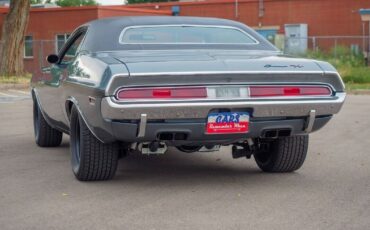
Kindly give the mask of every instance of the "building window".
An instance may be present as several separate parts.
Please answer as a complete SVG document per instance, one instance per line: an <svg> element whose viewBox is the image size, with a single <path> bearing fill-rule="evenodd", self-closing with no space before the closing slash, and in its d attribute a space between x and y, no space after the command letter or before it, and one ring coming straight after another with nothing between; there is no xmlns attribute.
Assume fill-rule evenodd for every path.
<svg viewBox="0 0 370 230"><path fill-rule="evenodd" d="M70 36L70 34L59 34L57 35L56 36L56 52L57 54L66 42L67 40Z"/></svg>
<svg viewBox="0 0 370 230"><path fill-rule="evenodd" d="M25 36L25 40L24 53L24 58L33 58L33 37L31 36Z"/></svg>

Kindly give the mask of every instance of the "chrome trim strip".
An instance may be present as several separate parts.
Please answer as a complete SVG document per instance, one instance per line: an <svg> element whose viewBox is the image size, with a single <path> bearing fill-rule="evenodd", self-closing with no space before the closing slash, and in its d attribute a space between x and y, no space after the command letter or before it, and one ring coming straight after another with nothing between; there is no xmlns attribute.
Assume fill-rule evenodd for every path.
<svg viewBox="0 0 370 230"><path fill-rule="evenodd" d="M139 76L146 76L151 77L149 76L171 75L175 76L178 75L196 75L219 74L298 74L296 73L303 74L319 74L324 76L324 74L333 74L337 75L341 82L342 86L344 86L344 84L339 74L340 73L335 72L313 71L208 71L196 72L192 72L188 71L190 72L155 72L149 73L151 72L143 73L130 73L114 74L110 79L106 87L105 91L105 95L107 96L111 96L108 92L110 91L111 85L114 80L115 79L121 77L123 78ZM311 82L311 84L324 84L321 82ZM290 82L288 83L291 84L302 84L302 82L296 82L298 83ZM114 89L114 95L113 93L114 96L119 89ZM284 82L276 82L276 84L284 84ZM137 87L139 86L133 85L129 86L132 87ZM329 87L333 88L331 85Z"/></svg>
<svg viewBox="0 0 370 230"><path fill-rule="evenodd" d="M147 114L141 114L140 119L139 129L137 137L144 137L145 135L146 130L147 118Z"/></svg>
<svg viewBox="0 0 370 230"><path fill-rule="evenodd" d="M202 86L213 87L220 87L227 86L227 87L236 85L257 86L273 86L286 85L309 86L315 86L320 85L329 87L330 89L334 89L333 85L329 84L330 83L316 82L279 82L273 83L255 82L245 81L247 82L243 82L237 83L239 82L225 83L211 83L213 82L203 84ZM133 88L154 87L158 88L164 86L160 85L151 85L153 84L143 86L142 84L138 85L136 84L132 84L134 85L129 85L125 87L120 87L116 88L114 92L111 94L106 93L105 96L112 96L116 95L119 90L123 88L127 88L128 89ZM185 86L191 87L195 87L199 86L199 83L189 83L185 85L183 84L166 84L166 87L187 87ZM107 92L110 89L106 89Z"/></svg>
<svg viewBox="0 0 370 230"><path fill-rule="evenodd" d="M216 108L228 108L232 109L245 108L249 108L253 109L252 117L265 117L298 116L303 117L308 115L311 110L316 109L316 116L323 115L329 115L338 113L343 105L346 95L346 93L336 93L335 96L323 98L314 98L282 100L256 100L252 99L248 100L230 101L205 101L201 102L197 101L185 102L159 103L148 103L118 104L113 101L111 96L103 98L101 107L102 111L102 116L107 119L140 119L140 115L144 113L147 114L147 119L159 119L206 118L210 110Z"/></svg>
<svg viewBox="0 0 370 230"><path fill-rule="evenodd" d="M208 25L186 24L169 24L165 25L149 25L131 26L125 27L122 31L119 36L119 44L126 45L257 45L261 43L251 35L245 31L239 28L231 26L226 26ZM191 27L212 28L216 28L231 29L236 30L244 34L252 40L255 42L253 43L126 43L122 41L125 32L131 29L140 28L154 28L158 27Z"/></svg>
<svg viewBox="0 0 370 230"><path fill-rule="evenodd" d="M272 56L281 55L285 54L282 51L278 50L255 50L248 49L242 51L248 52L249 55L258 55L269 54ZM135 53L152 51L156 52L161 51L161 52L166 51L180 51L178 52L185 51L190 52L194 51L194 49L183 49L185 48L179 49L168 49L164 48L162 49L158 49L142 50L138 50L132 49L128 50L124 50L125 52L135 52ZM224 49L206 48L197 48L196 50L206 52L220 52L218 53L227 52L236 52L241 50L239 49ZM117 53L117 50L108 50L104 51L100 51L102 52L107 53ZM123 50L119 50L119 51L123 51Z"/></svg>
<svg viewBox="0 0 370 230"><path fill-rule="evenodd" d="M204 102L219 101L234 100L239 101L248 99L249 100L264 100L268 99L271 100L282 99L291 100L295 99L330 98L332 97L333 93L332 87L326 84L292 84L243 84L221 85L206 85L198 86L200 85L191 86L193 85L178 86L174 86L158 87L154 86L140 87L124 87L117 89L112 100L113 102L121 104L125 103L130 104L139 102L142 103L156 103L161 102L165 103L178 102ZM139 89L154 88L158 89L171 88L188 88L206 88L207 92L207 98L194 98L186 99L182 98L178 99L152 99L148 98L140 99L128 99L124 100L120 99L117 99L117 95L122 91L129 89ZM263 87L278 86L285 86L308 87L321 87L329 89L330 95L289 96L258 97L250 97L250 86L259 86ZM234 87L240 89L240 97L232 98L217 98L215 90L217 88L223 88L226 87Z"/></svg>
<svg viewBox="0 0 370 230"><path fill-rule="evenodd" d="M171 75L175 76L180 75L204 75L211 74L209 75L216 74L318 74L322 75L325 73L321 70L317 71L300 71L294 70L288 71L284 70L280 71L274 70L276 71L267 70L263 71L259 70L257 71L200 71L194 72L196 71L180 72L148 72L134 73L130 73L130 76L148 76Z"/></svg>
<svg viewBox="0 0 370 230"><path fill-rule="evenodd" d="M114 94L114 101L117 102L124 102L126 101L124 100L118 99L118 96L122 91L134 89L135 90L148 89L165 89L172 88L170 89L181 88L206 88L207 91L207 86L167 86L155 87L147 86L145 87L122 87L117 89ZM125 102L141 101L147 101L154 102L159 100L157 99L144 98L142 99L130 99L127 101ZM177 100L175 99L169 99L171 100L166 99L162 101L166 101ZM182 98L180 99L176 99L179 100L185 100ZM203 100L208 98L202 98Z"/></svg>
<svg viewBox="0 0 370 230"><path fill-rule="evenodd" d="M316 110L311 110L309 114L308 119L307 125L304 131L307 133L310 133L311 132L315 121L316 115Z"/></svg>

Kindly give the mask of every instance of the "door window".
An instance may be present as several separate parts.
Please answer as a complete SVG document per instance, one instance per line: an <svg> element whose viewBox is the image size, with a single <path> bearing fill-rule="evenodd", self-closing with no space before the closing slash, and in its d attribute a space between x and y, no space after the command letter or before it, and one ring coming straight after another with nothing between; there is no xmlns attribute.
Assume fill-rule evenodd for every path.
<svg viewBox="0 0 370 230"><path fill-rule="evenodd" d="M66 50L64 50L62 55L61 56L61 64L67 64L73 59L74 59L77 54L77 52L85 36L86 32L87 31L84 31L69 39L71 39L72 43L68 45L69 41L67 41L67 46Z"/></svg>

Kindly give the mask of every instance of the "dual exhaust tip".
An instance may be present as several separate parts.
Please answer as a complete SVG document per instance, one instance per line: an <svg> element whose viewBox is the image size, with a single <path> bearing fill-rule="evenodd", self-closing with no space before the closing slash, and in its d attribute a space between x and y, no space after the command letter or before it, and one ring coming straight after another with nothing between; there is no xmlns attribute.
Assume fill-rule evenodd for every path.
<svg viewBox="0 0 370 230"><path fill-rule="evenodd" d="M268 129L263 131L261 137L266 138L273 138L286 137L291 136L291 129Z"/></svg>

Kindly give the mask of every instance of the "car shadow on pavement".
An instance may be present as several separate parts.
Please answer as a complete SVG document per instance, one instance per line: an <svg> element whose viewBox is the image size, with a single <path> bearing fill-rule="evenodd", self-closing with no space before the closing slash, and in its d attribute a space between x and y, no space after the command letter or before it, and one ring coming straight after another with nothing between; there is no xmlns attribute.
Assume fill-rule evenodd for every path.
<svg viewBox="0 0 370 230"><path fill-rule="evenodd" d="M134 183L139 183L143 186L150 186L154 181L158 184L165 186L180 186L195 184L207 184L234 183L240 181L260 184L266 182L291 180L301 181L303 177L298 173L279 174L263 173L257 166L254 161L253 157L248 160L244 158L238 159L232 159L231 152L227 149L219 153L183 153L174 149L170 149L166 154L158 156L154 155L150 156L138 154L134 154L120 160L116 175L111 183L123 183L127 184Z"/></svg>
<svg viewBox="0 0 370 230"><path fill-rule="evenodd" d="M167 188L178 187L184 188L187 186L214 186L237 184L250 187L267 186L272 183L280 187L288 186L289 187L305 183L310 183L309 179L300 171L293 173L280 174L264 173L257 166L253 158L249 159L244 158L236 159L232 159L231 153L231 149L227 147L223 147L220 152L197 153L183 153L174 148L170 148L164 155L143 155L140 153L131 154L119 160L118 167L115 177L109 181L98 181L80 184L91 187L102 183L109 187L113 186L119 188L124 185L125 187L146 188L156 186L162 186ZM48 160L64 161L63 167L69 166L70 157L68 140L65 138L60 147L49 149L45 153Z"/></svg>

